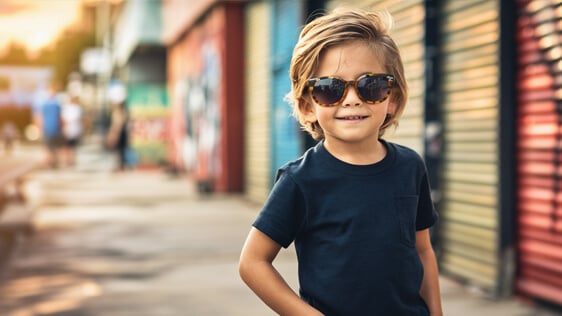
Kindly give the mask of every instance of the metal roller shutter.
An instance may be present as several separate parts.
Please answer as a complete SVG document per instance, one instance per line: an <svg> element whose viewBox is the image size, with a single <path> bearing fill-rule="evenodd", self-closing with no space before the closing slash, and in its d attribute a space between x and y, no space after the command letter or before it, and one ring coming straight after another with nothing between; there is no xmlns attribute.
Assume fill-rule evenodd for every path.
<svg viewBox="0 0 562 316"><path fill-rule="evenodd" d="M270 188L270 123L271 109L269 105L270 95L270 40L269 18L270 4L266 1L247 3L245 32L246 44L246 71L245 96L246 100L245 113L245 177L245 189L248 199L260 203L266 199Z"/></svg>
<svg viewBox="0 0 562 316"><path fill-rule="evenodd" d="M498 184L499 172L498 168L499 84L499 5L497 1L445 1L442 10L442 22L440 32L442 47L441 81L444 140L442 188L443 198L440 210L440 239L441 244L440 267L442 272L460 278L485 290L495 291L498 277Z"/></svg>
<svg viewBox="0 0 562 316"><path fill-rule="evenodd" d="M518 91L518 111L517 118L518 130L517 155L518 191L518 263L517 290L524 295L562 304L562 129L562 51L562 4L557 1L537 1L519 0L518 5L519 10L517 35L519 44Z"/></svg>

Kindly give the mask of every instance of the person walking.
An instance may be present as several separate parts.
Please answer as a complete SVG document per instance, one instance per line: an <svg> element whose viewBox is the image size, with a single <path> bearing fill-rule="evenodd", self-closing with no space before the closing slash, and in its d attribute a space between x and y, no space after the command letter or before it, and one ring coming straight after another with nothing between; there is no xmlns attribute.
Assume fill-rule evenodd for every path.
<svg viewBox="0 0 562 316"><path fill-rule="evenodd" d="M319 142L298 159L287 163L278 170L275 183L248 236L240 256L239 269L243 281L273 310L281 315L316 315L345 316L349 315L442 316L437 263L430 239L429 229L438 218L431 199L427 172L422 159L414 150L382 139L385 131L396 124L406 105L407 91L402 61L397 45L389 35L385 20L391 17L381 13L357 10L337 10L314 20L304 27L293 52L290 70L292 89L289 95L298 122ZM294 242L297 255L300 291L298 296L289 286L272 264L281 247L287 247Z"/></svg>
<svg viewBox="0 0 562 316"><path fill-rule="evenodd" d="M15 143L19 137L19 132L15 123L10 120L8 120L1 124L0 131L2 139L4 150L4 154L7 156L11 156Z"/></svg>
<svg viewBox="0 0 562 316"><path fill-rule="evenodd" d="M62 117L63 127L64 143L65 163L70 166L74 166L76 162L76 150L80 142L83 131L83 118L82 109L79 103L79 96L71 96L68 102L62 106Z"/></svg>
<svg viewBox="0 0 562 316"><path fill-rule="evenodd" d="M52 168L57 168L59 161L59 150L64 141L62 133L62 126L63 126L61 114L61 106L58 93L59 93L58 85L55 83L50 85L48 96L41 106L40 111L40 122L43 140L46 151L46 156L45 161L46 165Z"/></svg>
<svg viewBox="0 0 562 316"><path fill-rule="evenodd" d="M109 131L107 135L107 143L108 147L117 153L117 167L115 171L125 171L127 167L127 151L129 147L129 133L128 129L129 125L129 115L126 102L124 101L114 105L111 115L111 121Z"/></svg>

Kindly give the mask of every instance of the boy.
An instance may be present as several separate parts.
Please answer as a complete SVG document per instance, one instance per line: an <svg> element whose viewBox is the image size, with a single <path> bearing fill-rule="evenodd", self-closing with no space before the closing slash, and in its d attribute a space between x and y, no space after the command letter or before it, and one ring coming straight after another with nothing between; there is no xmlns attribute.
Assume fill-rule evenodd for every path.
<svg viewBox="0 0 562 316"><path fill-rule="evenodd" d="M243 280L269 307L281 315L408 315L442 315L436 259L429 239L429 229L438 218L432 204L425 165L419 155L405 147L381 139L387 128L396 124L405 107L407 92L402 63L397 46L389 35L382 14L356 11L337 11L316 19L304 27L294 50L291 65L292 90L290 95L295 115L300 123L319 143L300 158L285 165L278 170L275 184L247 239L241 254L239 270ZM300 298L287 284L272 264L281 247L288 247L293 241L296 249L299 271Z"/></svg>

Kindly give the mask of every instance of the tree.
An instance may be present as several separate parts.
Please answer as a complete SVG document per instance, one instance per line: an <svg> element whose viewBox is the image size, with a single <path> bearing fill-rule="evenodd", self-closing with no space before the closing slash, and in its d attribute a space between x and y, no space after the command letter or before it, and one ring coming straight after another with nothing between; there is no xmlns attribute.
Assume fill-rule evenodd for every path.
<svg viewBox="0 0 562 316"><path fill-rule="evenodd" d="M84 49L95 45L95 38L93 32L73 31L69 28L56 39L55 44L48 47L43 48L35 58L30 58L24 45L14 42L10 43L4 56L0 56L0 65L31 66L49 66L53 67L54 75L54 80L59 83L65 85L69 74L74 71L79 71L80 59L81 54Z"/></svg>
<svg viewBox="0 0 562 316"><path fill-rule="evenodd" d="M48 61L43 54L40 54L40 58L30 59L28 56L26 47L22 44L15 42L9 42L7 49L7 53L0 58L0 64L7 65L29 66L44 65L48 63Z"/></svg>
<svg viewBox="0 0 562 316"><path fill-rule="evenodd" d="M58 40L54 51L52 64L54 68L54 79L61 83L65 83L70 73L75 71L79 71L81 55L84 49L95 45L95 38L93 32L88 33L80 32L70 32L66 31Z"/></svg>

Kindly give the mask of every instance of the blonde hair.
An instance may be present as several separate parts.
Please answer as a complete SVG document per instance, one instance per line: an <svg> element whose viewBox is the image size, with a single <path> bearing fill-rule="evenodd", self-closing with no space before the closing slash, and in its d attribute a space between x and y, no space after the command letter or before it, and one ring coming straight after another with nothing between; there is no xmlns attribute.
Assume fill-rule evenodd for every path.
<svg viewBox="0 0 562 316"><path fill-rule="evenodd" d="M293 108L293 114L297 119L304 130L308 131L314 139L319 140L324 139L324 133L318 122L310 122L305 119L306 113L310 110L311 100L304 95L307 90L307 81L314 76L318 68L320 59L323 53L328 49L335 46L357 41L363 42L374 50L374 52L382 58L384 67L386 72L395 76L391 97L390 101L396 105L396 111L385 120L379 131L379 137L383 136L386 129L391 126L397 126L398 120L404 109L407 97L407 85L404 75L404 71L399 50L396 44L389 34L389 30L392 24L392 17L387 12L372 12L356 9L337 9L328 14L317 18L306 25L301 32L293 53L289 72L292 83L291 91L286 98Z"/></svg>

